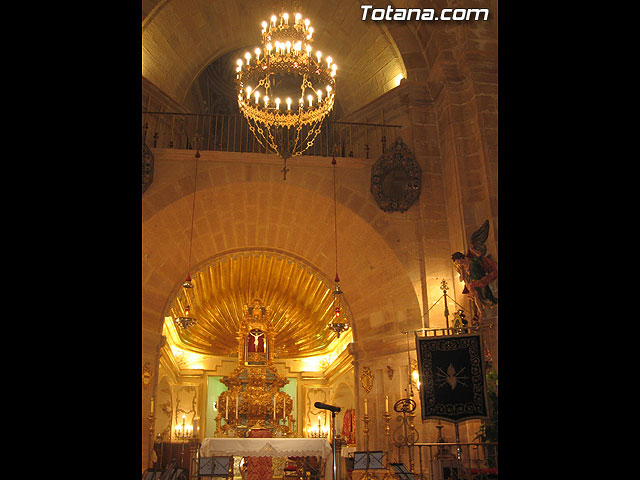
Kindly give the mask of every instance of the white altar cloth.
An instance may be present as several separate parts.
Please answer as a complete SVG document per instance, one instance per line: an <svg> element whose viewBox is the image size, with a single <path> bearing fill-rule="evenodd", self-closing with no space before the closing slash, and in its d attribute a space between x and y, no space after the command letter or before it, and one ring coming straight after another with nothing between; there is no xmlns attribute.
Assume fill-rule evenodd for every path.
<svg viewBox="0 0 640 480"><path fill-rule="evenodd" d="M201 442L200 457L225 456L258 456L279 457L302 456L319 456L325 459L325 479L331 478L333 474L332 469L331 445L326 438L206 438Z"/></svg>
<svg viewBox="0 0 640 480"><path fill-rule="evenodd" d="M222 456L259 456L278 457L301 456L318 456L325 458L330 455L332 451L331 446L326 438L204 438L200 448L201 457Z"/></svg>

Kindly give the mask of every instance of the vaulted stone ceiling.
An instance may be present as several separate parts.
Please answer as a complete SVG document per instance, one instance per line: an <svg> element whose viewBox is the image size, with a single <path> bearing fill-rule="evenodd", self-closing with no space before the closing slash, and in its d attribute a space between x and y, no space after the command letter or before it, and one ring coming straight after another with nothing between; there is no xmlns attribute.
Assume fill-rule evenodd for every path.
<svg viewBox="0 0 640 480"><path fill-rule="evenodd" d="M216 60L229 53L244 49L253 49L260 44L261 22L280 10L283 4L298 4L304 17L310 19L314 29L315 46L333 57L334 62L340 66L336 79L339 90L337 96L342 111L348 114L370 103L395 86L398 74L411 81L427 84L431 73L438 62L457 62L461 56L470 54L473 62L495 61L497 50L497 0L399 0L392 2L384 0L368 0L376 8L431 8L437 11L446 7L489 8L492 22L378 21L362 21L361 1L351 0L258 0L244 1L214 0L144 0L142 12L142 76L178 103L184 104L191 88L204 71Z"/></svg>
<svg viewBox="0 0 640 480"><path fill-rule="evenodd" d="M176 101L183 103L194 82L211 63L228 53L241 49L253 49L260 44L261 22L277 12L281 3L270 0L238 1L210 0L168 0L157 2L148 12L142 23L142 75ZM309 18L314 29L314 46L332 57L339 67L337 81L340 89L339 96L343 109L348 112L367 104L395 86L395 78L399 75L407 76L407 72L399 51L385 25L378 22L362 21L360 3L352 0L304 0L300 2L303 18ZM406 28L395 24L394 28Z"/></svg>

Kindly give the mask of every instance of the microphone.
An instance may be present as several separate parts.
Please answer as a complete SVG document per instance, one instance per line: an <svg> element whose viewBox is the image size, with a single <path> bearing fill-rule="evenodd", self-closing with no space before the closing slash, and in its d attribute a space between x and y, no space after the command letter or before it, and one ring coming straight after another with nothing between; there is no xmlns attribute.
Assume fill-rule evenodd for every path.
<svg viewBox="0 0 640 480"><path fill-rule="evenodd" d="M315 402L314 406L316 407L316 408L329 410L335 413L337 413L341 411L340 407L330 405L319 402Z"/></svg>

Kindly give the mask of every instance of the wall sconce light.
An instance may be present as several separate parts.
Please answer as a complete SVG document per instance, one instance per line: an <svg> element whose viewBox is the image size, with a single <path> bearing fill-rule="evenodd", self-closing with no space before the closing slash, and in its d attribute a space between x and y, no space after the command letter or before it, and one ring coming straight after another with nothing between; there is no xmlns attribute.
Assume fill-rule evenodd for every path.
<svg viewBox="0 0 640 480"><path fill-rule="evenodd" d="M184 413L182 416L182 424L174 426L174 437L178 440L185 441L192 437L193 437L193 425L186 425L186 417Z"/></svg>

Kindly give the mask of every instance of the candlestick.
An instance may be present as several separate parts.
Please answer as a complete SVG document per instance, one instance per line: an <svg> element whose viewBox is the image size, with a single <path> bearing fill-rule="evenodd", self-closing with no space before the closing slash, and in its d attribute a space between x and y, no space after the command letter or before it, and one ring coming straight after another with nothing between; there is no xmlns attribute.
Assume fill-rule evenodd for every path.
<svg viewBox="0 0 640 480"><path fill-rule="evenodd" d="M387 452L389 452L391 448L390 439L390 426L389 424L391 416L387 410L382 416L384 420L385 424L384 430L386 438L386 442Z"/></svg>
<svg viewBox="0 0 640 480"><path fill-rule="evenodd" d="M365 413L363 417L364 426L363 431L365 443L365 450L368 451L369 449L369 430L368 425L370 420L368 415L366 412L366 398L365 401Z"/></svg>

